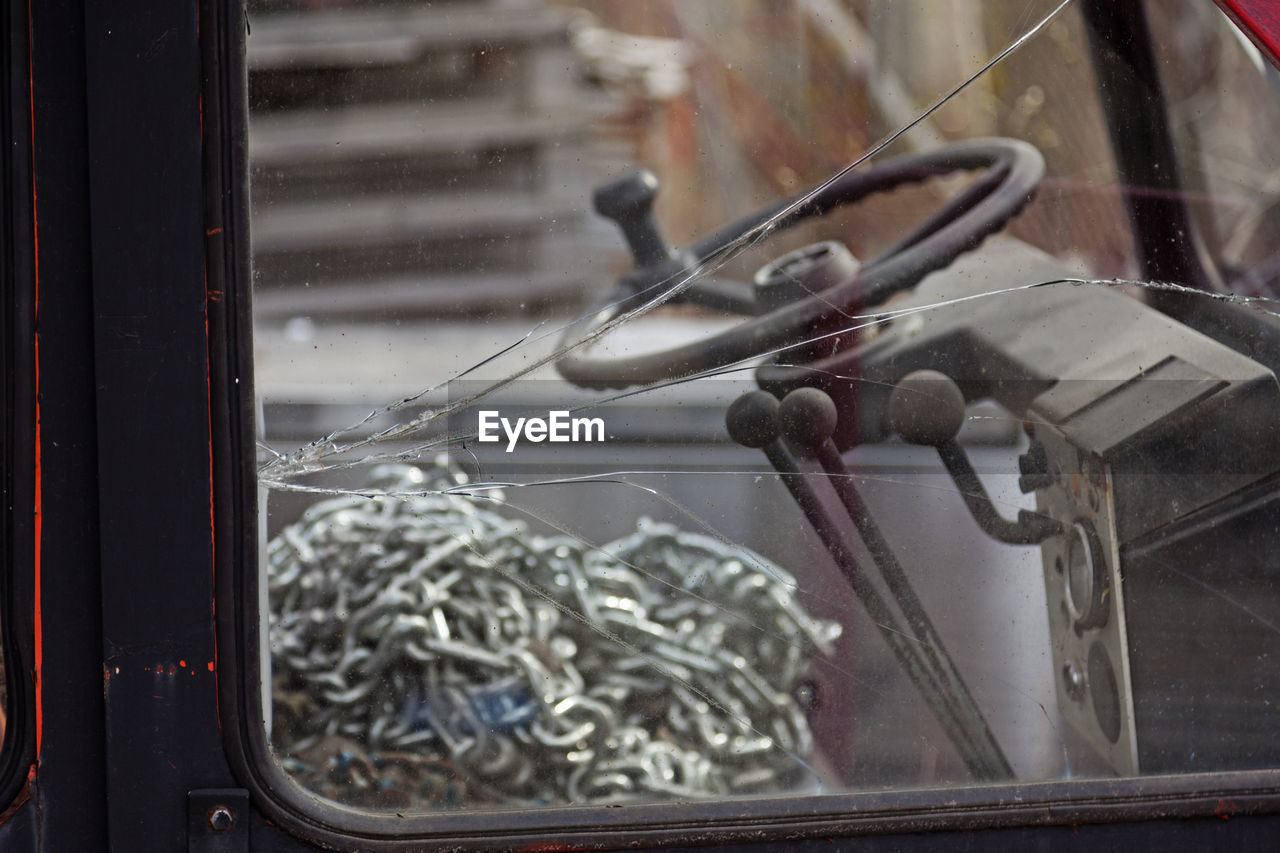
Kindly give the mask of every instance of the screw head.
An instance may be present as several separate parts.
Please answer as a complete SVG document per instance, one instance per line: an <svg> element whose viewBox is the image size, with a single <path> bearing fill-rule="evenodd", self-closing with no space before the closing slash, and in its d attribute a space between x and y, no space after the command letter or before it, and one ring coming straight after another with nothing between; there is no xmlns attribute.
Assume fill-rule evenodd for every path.
<svg viewBox="0 0 1280 853"><path fill-rule="evenodd" d="M235 818L233 813L230 808L224 805L215 805L207 812L207 823L209 827L213 832L222 833L229 831L234 824Z"/></svg>
<svg viewBox="0 0 1280 853"><path fill-rule="evenodd" d="M1084 698L1086 685L1085 675L1078 664L1073 660L1064 664L1062 674L1065 689L1068 695L1074 700L1079 701Z"/></svg>

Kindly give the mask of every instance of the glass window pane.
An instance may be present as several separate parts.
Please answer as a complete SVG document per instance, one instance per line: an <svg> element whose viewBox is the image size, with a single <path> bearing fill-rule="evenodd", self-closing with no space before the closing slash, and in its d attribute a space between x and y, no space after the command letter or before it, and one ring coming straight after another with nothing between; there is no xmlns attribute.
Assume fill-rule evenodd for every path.
<svg viewBox="0 0 1280 853"><path fill-rule="evenodd" d="M342 804L403 813L764 796L1273 767L1280 590L1273 577L1279 450L1269 426L1277 412L1275 158L1266 141L1280 116L1275 75L1209 4L1154 4L1113 16L1055 2L812 0L743 2L471 0L422 4L258 1L249 40L256 370L269 736L277 761L303 788ZM1107 40L1107 32L1143 25L1151 38Z"/></svg>

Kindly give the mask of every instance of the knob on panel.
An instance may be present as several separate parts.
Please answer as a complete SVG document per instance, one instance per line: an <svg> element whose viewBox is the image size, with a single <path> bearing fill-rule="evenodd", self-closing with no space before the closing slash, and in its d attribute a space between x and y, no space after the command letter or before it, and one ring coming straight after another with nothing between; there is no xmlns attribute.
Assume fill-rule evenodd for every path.
<svg viewBox="0 0 1280 853"><path fill-rule="evenodd" d="M1073 525L1069 534L1066 567L1064 578L1067 607L1077 631L1104 626L1107 622L1110 606L1110 580L1101 543L1092 525L1086 520L1080 520Z"/></svg>

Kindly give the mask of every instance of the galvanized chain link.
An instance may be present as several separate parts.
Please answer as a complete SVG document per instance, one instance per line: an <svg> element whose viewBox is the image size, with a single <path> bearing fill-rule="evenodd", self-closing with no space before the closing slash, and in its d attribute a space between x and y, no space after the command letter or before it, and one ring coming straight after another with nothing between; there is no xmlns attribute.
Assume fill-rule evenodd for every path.
<svg viewBox="0 0 1280 853"><path fill-rule="evenodd" d="M314 505L268 544L269 633L275 699L272 741L286 769L319 794L357 804L430 807L593 802L662 797L690 798L787 789L811 781L807 763L813 740L800 700L812 655L830 653L840 625L811 618L793 595L794 580L761 557L711 538L641 519L638 532L597 549L567 536L540 537L493 510L499 505L443 491L466 481L441 460L432 471L400 464L376 469L370 489L384 495L339 497Z"/></svg>

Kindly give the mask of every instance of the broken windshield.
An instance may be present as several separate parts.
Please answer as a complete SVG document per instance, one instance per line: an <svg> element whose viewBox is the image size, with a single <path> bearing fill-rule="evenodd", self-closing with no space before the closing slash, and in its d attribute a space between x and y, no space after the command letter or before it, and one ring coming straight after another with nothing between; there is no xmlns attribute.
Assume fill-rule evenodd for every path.
<svg viewBox="0 0 1280 853"><path fill-rule="evenodd" d="M345 805L401 813L680 801L1274 767L1272 651L1280 653L1280 591L1270 573L1279 451L1269 426L1277 412L1275 158L1263 144L1279 119L1272 71L1208 2L1115 11L1084 2L625 2L259 3L248 42L263 659L263 717L276 762L304 790Z"/></svg>

